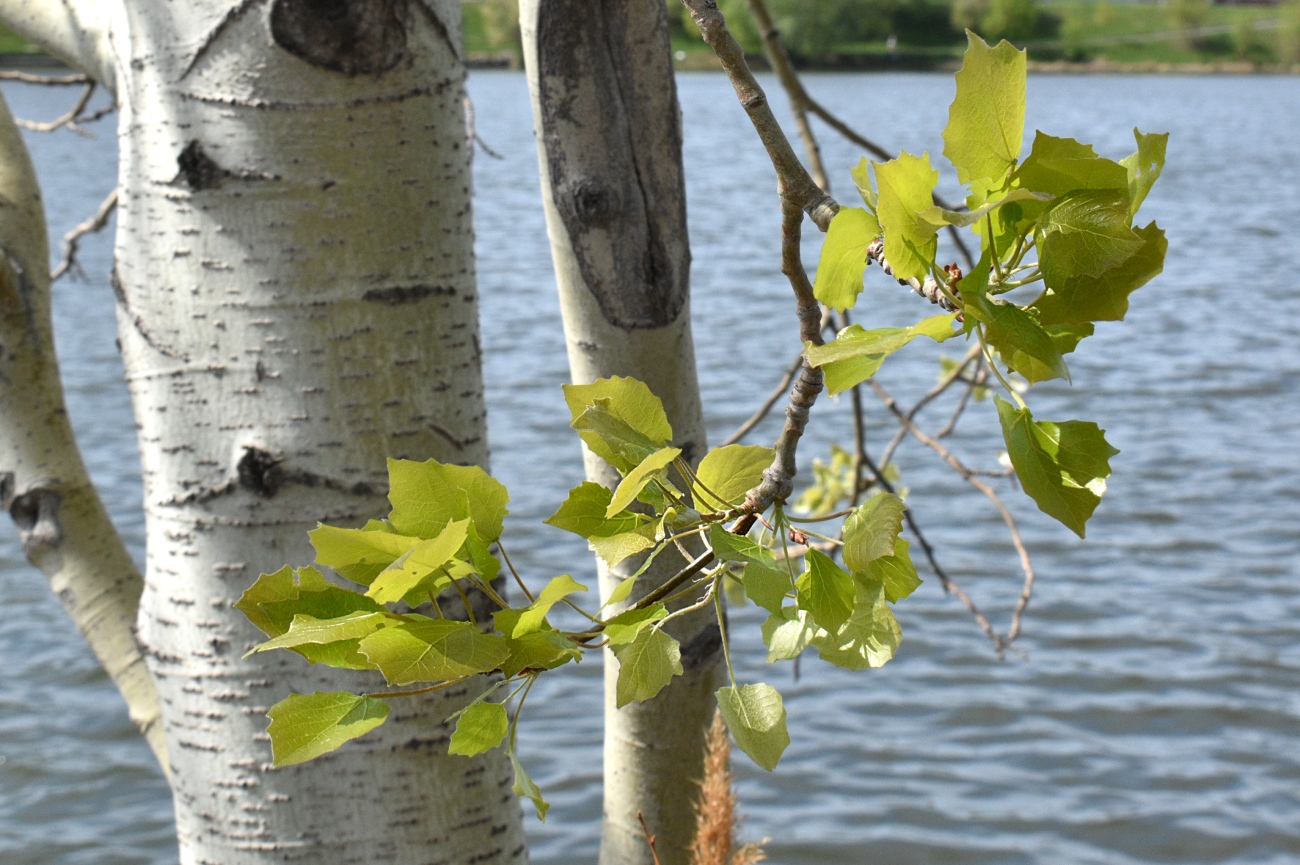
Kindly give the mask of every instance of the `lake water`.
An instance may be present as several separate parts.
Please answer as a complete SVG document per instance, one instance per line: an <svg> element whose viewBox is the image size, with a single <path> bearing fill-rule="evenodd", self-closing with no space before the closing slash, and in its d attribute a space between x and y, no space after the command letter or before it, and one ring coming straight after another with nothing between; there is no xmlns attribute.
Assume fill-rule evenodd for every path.
<svg viewBox="0 0 1300 865"><path fill-rule="evenodd" d="M1054 863L1294 863L1300 859L1300 471L1295 428L1300 418L1300 300L1291 234L1300 220L1300 77L1036 77L1029 80L1030 126L1092 142L1114 159L1132 151L1131 127L1172 132L1167 169L1143 210L1170 234L1166 273L1136 295L1127 323L1105 326L1070 359L1076 387L1040 386L1032 401L1039 417L1095 419L1123 454L1084 543L1007 488L1041 574L1022 644L1029 657L1000 662L964 610L931 579L898 610L906 637L897 659L882 670L855 675L807 662L796 684L787 665L765 669L754 608L738 611L733 632L740 675L785 691L793 742L775 775L736 760L748 837L767 837L773 863ZM110 685L37 572L26 564L7 519L0 524L0 862L161 865L175 861L168 792ZM507 531L528 574L592 574L585 545L539 523L582 474L559 388L568 375L541 208L525 79L517 73L477 72L470 77L481 136L506 159L476 158L476 212L494 470L514 494ZM788 291L773 255L778 226L773 174L724 78L705 73L681 75L693 251L694 325L710 435L720 441L766 396L796 350ZM143 538L135 433L116 348L107 233L85 245L85 279L56 286L56 323L71 412L93 474L126 540L141 559ZM596 659L539 684L531 701L521 751L554 805L545 826L528 817L535 863L594 863L600 810L600 669ZM1016 560L995 511L919 445L908 443L897 458L917 516L948 567L1002 628L1020 587ZM953 85L949 75L809 75L812 93L884 144L937 155ZM92 212L115 183L116 149L110 126L96 138L29 134L55 239ZM857 320L902 325L933 308L873 273ZM918 395L934 381L942 348L917 345L888 363L880 379L900 395ZM999 439L989 404L975 404L951 443L972 464L994 467ZM847 404L819 403L801 463L850 438ZM3 89L18 116L53 118L74 95L8 84ZM862 154L827 134L822 141L836 191L848 199L848 168ZM878 450L889 432L880 406L871 406L870 440ZM931 430L943 424L950 402L922 415Z"/></svg>

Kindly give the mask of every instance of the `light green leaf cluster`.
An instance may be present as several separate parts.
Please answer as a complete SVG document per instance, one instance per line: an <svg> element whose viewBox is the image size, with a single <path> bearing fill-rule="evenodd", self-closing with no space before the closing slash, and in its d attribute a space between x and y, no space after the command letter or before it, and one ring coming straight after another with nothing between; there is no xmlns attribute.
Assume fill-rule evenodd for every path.
<svg viewBox="0 0 1300 865"><path fill-rule="evenodd" d="M337 748L346 742L364 735L382 724L391 710L384 701L343 692L318 692L310 695L291 695L267 712L271 722L269 728L275 766L282 766L305 762Z"/></svg>
<svg viewBox="0 0 1300 865"><path fill-rule="evenodd" d="M960 333L953 329L955 314L942 314L929 317L908 328L880 328L868 330L856 324L843 329L832 342L821 346L807 345L806 354L810 364L823 370L827 389L832 394L843 392L874 376L888 356L897 351L919 336L926 336L940 343Z"/></svg>

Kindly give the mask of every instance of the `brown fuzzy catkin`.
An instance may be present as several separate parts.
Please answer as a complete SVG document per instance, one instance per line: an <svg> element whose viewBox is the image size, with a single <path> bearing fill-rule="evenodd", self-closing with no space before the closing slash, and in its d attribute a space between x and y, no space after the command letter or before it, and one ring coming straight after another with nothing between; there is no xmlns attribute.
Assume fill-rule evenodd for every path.
<svg viewBox="0 0 1300 865"><path fill-rule="evenodd" d="M740 824L736 812L737 798L733 788L729 763L730 757L730 738L720 712L716 712L707 735L704 770L699 797L696 804L697 829L691 852L691 865L753 865L766 858L759 844L747 844L737 849L736 836Z"/></svg>

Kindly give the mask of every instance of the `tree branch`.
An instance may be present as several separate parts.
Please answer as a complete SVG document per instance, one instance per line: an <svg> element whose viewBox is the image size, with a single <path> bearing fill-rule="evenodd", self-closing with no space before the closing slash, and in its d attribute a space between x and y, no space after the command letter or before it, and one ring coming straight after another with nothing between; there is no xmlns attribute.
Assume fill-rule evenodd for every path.
<svg viewBox="0 0 1300 865"><path fill-rule="evenodd" d="M144 735L164 769L168 766L157 695L133 633L143 580L109 518L87 472L68 419L53 342L45 222L34 172L19 131L0 99L0 197L11 204L0 215L0 343L6 347L0 358L0 502L15 522L26 557L45 573L57 596L124 697L131 717Z"/></svg>
<svg viewBox="0 0 1300 865"><path fill-rule="evenodd" d="M50 283L55 282L77 266L76 257L81 239L85 236L102 230L107 224L110 217L118 205L118 190L115 189L101 204L95 214L78 225L64 236L62 243L62 260L50 274Z"/></svg>
<svg viewBox="0 0 1300 865"><path fill-rule="evenodd" d="M116 3L109 0L0 0L0 21L13 31L71 67L86 73L111 93L116 94L116 71L115 58L110 39L110 22Z"/></svg>

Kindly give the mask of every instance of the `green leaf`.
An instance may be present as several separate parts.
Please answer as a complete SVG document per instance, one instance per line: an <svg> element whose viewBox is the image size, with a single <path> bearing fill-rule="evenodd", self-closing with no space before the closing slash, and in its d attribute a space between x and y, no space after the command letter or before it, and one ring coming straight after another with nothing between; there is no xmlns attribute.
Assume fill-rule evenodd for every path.
<svg viewBox="0 0 1300 865"><path fill-rule="evenodd" d="M507 638L508 657L500 664L500 669L505 677L512 677L525 670L548 670L582 658L584 651L575 643L545 622L541 629L515 638ZM504 634L515 633L522 610L504 609L493 613L496 629Z"/></svg>
<svg viewBox="0 0 1300 865"><path fill-rule="evenodd" d="M1022 375L1031 383L1058 378L1070 379L1068 368L1056 343L1031 315L1019 306L989 298L977 298L978 317L987 323L986 339L988 343L997 349L1009 367Z"/></svg>
<svg viewBox="0 0 1300 865"><path fill-rule="evenodd" d="M498 635L485 634L469 622L409 617L403 624L378 631L363 639L359 650L380 669L390 684L400 685L419 681L434 682L456 679L497 669L510 653L504 638Z"/></svg>
<svg viewBox="0 0 1300 865"><path fill-rule="evenodd" d="M773 663L783 660L793 660L808 646L818 629L806 612L795 607L784 607L771 614L762 626L761 631L764 642L768 648L767 663Z"/></svg>
<svg viewBox="0 0 1300 865"><path fill-rule="evenodd" d="M541 791L524 769L512 750L509 754L514 772L513 792L520 797L525 797L531 800L535 806L538 819L544 822L550 806L543 797Z"/></svg>
<svg viewBox="0 0 1300 865"><path fill-rule="evenodd" d="M609 519L605 516L613 496L613 492L598 483L584 482L572 490L563 504L545 523L588 539L594 537L608 537L633 530L640 524L640 518L636 514L623 513Z"/></svg>
<svg viewBox="0 0 1300 865"><path fill-rule="evenodd" d="M472 756L484 753L501 744L508 730L508 716L505 706L498 703L483 701L472 704L460 713L455 729L451 737L448 752L455 755Z"/></svg>
<svg viewBox="0 0 1300 865"><path fill-rule="evenodd" d="M517 638L541 629L551 608L557 603L572 594L586 591L587 587L577 582L569 575L565 574L552 579L537 597L534 602L521 612L518 621L512 631L506 635Z"/></svg>
<svg viewBox="0 0 1300 865"><path fill-rule="evenodd" d="M1122 320L1127 312L1130 294L1144 285L1162 271L1168 244L1163 231L1154 222L1146 227L1137 229L1135 233L1142 243L1141 248L1128 260L1096 277L1078 275L1060 280L1031 305L1038 311L1040 322L1049 329L1054 326L1104 321Z"/></svg>
<svg viewBox="0 0 1300 865"><path fill-rule="evenodd" d="M1092 323L1079 323L1048 325L1042 327L1049 336L1061 354L1073 352L1081 341L1095 332L1095 328Z"/></svg>
<svg viewBox="0 0 1300 865"><path fill-rule="evenodd" d="M852 308L863 288L863 280L866 263L866 247L882 234L880 223L872 212L860 208L842 207L832 220L823 244L815 277L814 294L821 303L841 311Z"/></svg>
<svg viewBox="0 0 1300 865"><path fill-rule="evenodd" d="M647 485L681 454L681 450L677 448L663 448L644 458L635 468L628 472L615 491L605 513L606 518L612 518L624 510L633 503Z"/></svg>
<svg viewBox="0 0 1300 865"><path fill-rule="evenodd" d="M683 668L680 662L680 647L677 640L660 630L649 627L641 629L630 643L615 645L611 643L611 648L620 663L616 688L616 705L619 709L631 702L641 702L651 699L667 686L673 677L683 674Z"/></svg>
<svg viewBox="0 0 1300 865"><path fill-rule="evenodd" d="M738 747L760 766L770 771L774 770L790 741L786 725L786 713L781 696L774 688L765 684L722 687L716 693L718 707Z"/></svg>
<svg viewBox="0 0 1300 865"><path fill-rule="evenodd" d="M388 465L390 482L389 499L393 506L390 521L401 534L429 538L442 531L449 522L469 517L485 543L495 542L501 535L509 497L507 489L478 466L444 465L432 459L424 462L390 459ZM469 513L463 512L467 500Z"/></svg>
<svg viewBox="0 0 1300 865"><path fill-rule="evenodd" d="M772 613L780 612L787 594L793 590L793 581L789 573L778 568L771 568L752 562L745 565L742 579L746 595L758 605Z"/></svg>
<svg viewBox="0 0 1300 865"><path fill-rule="evenodd" d="M919 336L926 336L940 343L961 332L952 329L956 314L940 314L927 318L908 328L882 328L866 330L859 325L852 325L842 330L832 342L821 346L807 345L806 354L810 365L823 369L827 390L832 394L839 393L865 381L877 372L886 357L900 349Z"/></svg>
<svg viewBox="0 0 1300 865"><path fill-rule="evenodd" d="M883 585L880 581L858 577L854 579L855 592L853 613L841 627L833 631L819 631L810 642L818 649L820 658L844 669L855 670L880 667L892 659L901 641L901 632L896 619L887 604Z"/></svg>
<svg viewBox="0 0 1300 865"><path fill-rule="evenodd" d="M886 600L892 604L911 595L923 583L910 557L908 540L898 538L894 555L871 560L859 576L869 580L878 581L883 584Z"/></svg>
<svg viewBox="0 0 1300 865"><path fill-rule="evenodd" d="M1079 192L1055 201L1040 220L1037 231L1040 267L1047 287L1054 289L1072 279L1082 276L1098 277L1132 257L1143 247L1143 240L1130 228L1128 192L1102 190Z"/></svg>
<svg viewBox="0 0 1300 865"><path fill-rule="evenodd" d="M1129 187L1127 173L1121 164L1098 156L1092 147L1069 138L1057 138L1038 131L1030 155L1015 172L1014 181L1021 188L1058 196L1081 190L1117 190L1127 192Z"/></svg>
<svg viewBox="0 0 1300 865"><path fill-rule="evenodd" d="M628 610L607 621L604 632L611 646L625 645L632 643L645 628L666 617L668 613L664 603L658 602L644 608Z"/></svg>
<svg viewBox="0 0 1300 865"><path fill-rule="evenodd" d="M583 385L564 385L564 396L572 416L572 425L593 453L624 473L634 467L648 454L665 446L672 437L672 431L661 402L643 382L630 378L614 377Z"/></svg>
<svg viewBox="0 0 1300 865"><path fill-rule="evenodd" d="M327 644L344 641L358 640L382 628L397 624L401 619L385 612L354 612L341 617L321 620L308 615L295 615L289 630L283 634L257 646L245 655L281 648L293 648L308 644Z"/></svg>
<svg viewBox="0 0 1300 865"><path fill-rule="evenodd" d="M274 766L285 766L304 762L336 749L346 742L364 735L384 723L389 713L389 707L383 700L342 692L317 692L310 695L292 694L272 707L267 713L271 721L268 731L272 746Z"/></svg>
<svg viewBox="0 0 1300 865"><path fill-rule="evenodd" d="M1035 421L1028 409L1019 409L995 396L995 401L1012 465L1023 489L1037 504L1040 509L1084 537L1086 524L1106 489L1106 479L1110 474L1109 458L1120 452L1106 442L1103 431L1095 423L1079 421L1053 422Z"/></svg>
<svg viewBox="0 0 1300 865"><path fill-rule="evenodd" d="M752 562L775 570L776 564L775 559L771 551L745 536L733 534L717 523L710 527L709 542L718 561L743 562Z"/></svg>
<svg viewBox="0 0 1300 865"><path fill-rule="evenodd" d="M719 508L718 496L722 499L723 509L741 506L747 492L761 483L763 471L771 465L775 456L774 450L768 447L734 444L712 450L703 458L695 472L699 483L694 486L694 501L698 509L711 511Z"/></svg>
<svg viewBox="0 0 1300 865"><path fill-rule="evenodd" d="M874 215L878 207L878 195L874 188L869 171L869 161L863 156L857 165L849 170L853 181L868 210Z"/></svg>
<svg viewBox="0 0 1300 865"><path fill-rule="evenodd" d="M805 557L807 570L796 582L798 607L810 614L817 625L829 631L835 632L847 621L853 610L854 596L854 583L852 577L827 556L816 549L809 549Z"/></svg>
<svg viewBox="0 0 1300 865"><path fill-rule="evenodd" d="M330 568L351 581L368 586L379 573L420 542L419 538L391 533L385 530L339 528L322 524L307 534L317 552L317 563Z"/></svg>
<svg viewBox="0 0 1300 865"><path fill-rule="evenodd" d="M931 167L927 153L918 158L903 151L898 158L884 164L874 163L879 189L879 203L878 216L884 232L885 256L898 279L923 278L930 274L937 248L937 227L921 218L920 213L933 207L933 194L940 173Z"/></svg>
<svg viewBox="0 0 1300 865"><path fill-rule="evenodd" d="M619 604L626 600L630 596L638 578L634 576L625 579L620 582L602 605L602 609L611 606Z"/></svg>
<svg viewBox="0 0 1300 865"><path fill-rule="evenodd" d="M844 547L842 553L845 566L853 572L864 570L872 560L894 555L898 536L902 529L903 516L906 506L898 496L886 493L871 497L846 518L843 529Z"/></svg>
<svg viewBox="0 0 1300 865"><path fill-rule="evenodd" d="M393 603L401 600L427 577L447 565L466 542L470 523L469 518L448 523L437 536L429 540L422 541L397 560L373 580L366 594L379 603Z"/></svg>
<svg viewBox="0 0 1300 865"><path fill-rule="evenodd" d="M1021 151L1024 126L1026 82L1026 53L1003 41L995 48L990 48L981 38L967 30L968 46L961 69L956 75L956 95L950 107L948 123L943 133L945 143L944 154L956 168L960 182L967 184L986 179L1000 182L1014 165Z"/></svg>
<svg viewBox="0 0 1300 865"><path fill-rule="evenodd" d="M985 216L1003 206L1012 203L1029 199L1039 202L1051 201L1052 195L1032 191L1027 189L1013 189L1004 196L971 210L963 211L954 211L935 206L929 207L918 214L920 218L938 227L950 225L960 227L969 227L975 225Z"/></svg>
<svg viewBox="0 0 1300 865"><path fill-rule="evenodd" d="M587 539L590 549L598 554L608 567L614 567L629 557L653 548L656 544L652 534L648 537L645 529L654 529L654 523L635 531L625 532L607 537L594 536Z"/></svg>
<svg viewBox="0 0 1300 865"><path fill-rule="evenodd" d="M1165 162L1169 134L1143 134L1135 127L1134 132L1137 143L1137 151L1119 163L1126 168L1130 200L1130 219L1135 215L1151 188L1162 172Z"/></svg>
<svg viewBox="0 0 1300 865"><path fill-rule="evenodd" d="M264 574L245 592L234 606L246 615L251 622L272 638L288 631L295 616L300 613L320 619L332 619L358 611L378 612L384 609L360 593L337 587L327 582L317 569L310 567L295 570L287 566L272 574Z"/></svg>

